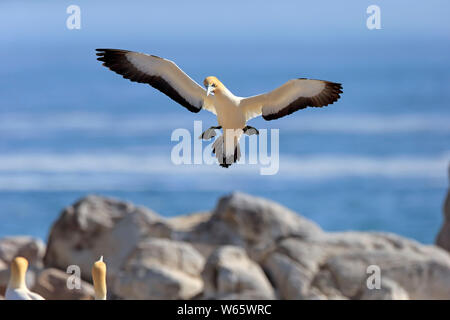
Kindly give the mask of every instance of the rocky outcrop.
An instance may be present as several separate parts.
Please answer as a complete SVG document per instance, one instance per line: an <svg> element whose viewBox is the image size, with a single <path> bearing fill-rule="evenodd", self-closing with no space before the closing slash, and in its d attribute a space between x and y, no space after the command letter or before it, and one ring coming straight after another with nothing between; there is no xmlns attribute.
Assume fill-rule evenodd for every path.
<svg viewBox="0 0 450 320"><path fill-rule="evenodd" d="M42 260L44 256L45 252L45 245L42 240L35 238L27 236L14 236L12 237L5 237L0 239L0 260L5 264L9 265L13 258L17 256L21 256L26 258L31 266L42 267Z"/></svg>
<svg viewBox="0 0 450 320"><path fill-rule="evenodd" d="M65 270L68 265L78 265L81 269L83 279L90 280L91 265L101 256L107 257L109 275L113 278L125 260L142 240L149 234L158 235L161 218L151 210L133 205L128 203L96 196L89 196L66 208L52 227L48 240L48 248L44 260L45 266Z"/></svg>
<svg viewBox="0 0 450 320"><path fill-rule="evenodd" d="M147 209L116 200L95 196L89 196L66 208L52 227L44 260L45 269L35 271L37 289L43 296L73 298L91 298L90 273L93 262L103 255L108 267L108 284L109 298L124 299L450 299L450 254L437 246L427 246L393 234L368 232L348 232L328 233L309 220L274 202L240 193L235 193L220 199L214 210L166 219ZM67 278L65 271L68 265L77 265L81 268L85 292L68 292L61 288ZM0 284L6 264L0 258ZM445 239L446 232L437 239ZM9 258L16 253L5 253ZM30 259L40 262L30 254Z"/></svg>
<svg viewBox="0 0 450 320"><path fill-rule="evenodd" d="M42 271L38 276L35 284L32 288L32 291L37 293L49 300L92 300L94 297L94 290L92 285L80 279L76 286L75 282L68 278L72 276L60 270L51 268ZM68 282L73 285L68 287Z"/></svg>
<svg viewBox="0 0 450 320"><path fill-rule="evenodd" d="M377 297L408 297L412 299L450 299L450 255L435 247L422 245L410 240L390 234L374 233L344 232L346 233L331 233L307 242L293 238L283 240L261 263L279 290L282 299L363 299ZM368 282L372 275L371 268L378 268L382 288L369 289ZM382 294L380 290L388 292Z"/></svg>
<svg viewBox="0 0 450 320"><path fill-rule="evenodd" d="M115 295L121 298L132 299L189 299L200 293L204 287L200 275L204 265L204 259L202 255L188 243L179 242L166 239L160 239L154 238L145 241L140 244L126 261L116 278L113 284L113 291Z"/></svg>
<svg viewBox="0 0 450 320"><path fill-rule="evenodd" d="M319 235L322 231L315 223L304 218L292 211L276 203L260 198L241 193L234 193L220 199L215 209L208 219L194 225L187 231L181 231L175 230L171 235L178 240L190 242L207 256L219 245L231 245L243 247L254 258L271 248L279 239L294 237L306 239Z"/></svg>
<svg viewBox="0 0 450 320"><path fill-rule="evenodd" d="M208 259L202 274L205 287L203 293L203 298L210 299L246 299L250 297L253 299L275 299L274 291L267 278L260 266L250 259L243 248L232 246L222 246L212 253Z"/></svg>

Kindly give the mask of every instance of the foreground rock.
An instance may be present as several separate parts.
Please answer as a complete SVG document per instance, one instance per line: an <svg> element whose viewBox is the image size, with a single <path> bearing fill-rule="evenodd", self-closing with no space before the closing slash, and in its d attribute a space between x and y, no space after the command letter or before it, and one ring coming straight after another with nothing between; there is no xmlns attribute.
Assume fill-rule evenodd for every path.
<svg viewBox="0 0 450 320"><path fill-rule="evenodd" d="M307 242L293 238L284 240L261 262L278 289L282 298L287 299L366 299L373 297L424 299L450 299L450 256L445 252L435 247L422 245L410 240L390 234L349 232L325 234L321 237ZM367 282L372 274L369 266L374 266L379 269L382 282L382 289L392 293L380 295L377 289L369 290ZM383 283L389 285L383 288Z"/></svg>
<svg viewBox="0 0 450 320"><path fill-rule="evenodd" d="M119 298L128 299L189 299L200 293L204 287L200 275L204 265L204 258L190 244L164 239L158 239L154 238L143 242L140 244L125 263L115 280L113 286L113 291Z"/></svg>
<svg viewBox="0 0 450 320"><path fill-rule="evenodd" d="M48 241L48 248L44 260L45 266L65 270L68 266L73 264L78 265L81 269L83 279L91 281L91 266L100 256L104 256L108 263L108 275L113 278L125 260L146 235L152 230L156 232L160 218L153 211L124 202L95 196L89 196L66 208L51 229Z"/></svg>
<svg viewBox="0 0 450 320"><path fill-rule="evenodd" d="M384 233L358 232L325 233L315 224L286 208L267 200L240 193L235 193L221 199L214 211L166 219L149 210L111 199L90 196L67 208L52 228L44 265L65 270L69 264L79 265L82 269L84 279L89 280L92 263L102 254L108 265L108 283L111 297L123 299L274 299L450 299L450 256L446 251L434 246L427 246L396 235ZM380 284L379 289L369 289L371 281Z"/></svg>
<svg viewBox="0 0 450 320"><path fill-rule="evenodd" d="M205 299L274 299L274 291L262 269L258 264L249 259L244 249L233 246L222 246L217 249L208 259L202 274L205 286L203 295Z"/></svg>
<svg viewBox="0 0 450 320"><path fill-rule="evenodd" d="M175 230L171 233L173 238L191 243L207 256L219 245L231 245L243 247L251 257L255 258L269 249L280 239L294 237L306 239L317 236L323 232L315 223L304 218L292 211L276 203L263 199L240 193L235 193L220 199L216 208L209 218L191 226L190 230L184 231Z"/></svg>
<svg viewBox="0 0 450 320"><path fill-rule="evenodd" d="M75 286L75 283L69 279L70 275L57 269L50 268L42 271L38 276L35 284L32 288L32 290L49 300L92 300L94 297L94 290L92 285L86 282L81 280L79 284L81 286ZM70 284L74 285L70 290L68 286L68 279Z"/></svg>
<svg viewBox="0 0 450 320"><path fill-rule="evenodd" d="M15 236L11 237L0 238L0 260L5 264L9 265L13 258L17 256L21 256L25 257L28 261L30 265L38 267L42 267L42 263L45 252L45 245L42 240L35 238L27 236Z"/></svg>

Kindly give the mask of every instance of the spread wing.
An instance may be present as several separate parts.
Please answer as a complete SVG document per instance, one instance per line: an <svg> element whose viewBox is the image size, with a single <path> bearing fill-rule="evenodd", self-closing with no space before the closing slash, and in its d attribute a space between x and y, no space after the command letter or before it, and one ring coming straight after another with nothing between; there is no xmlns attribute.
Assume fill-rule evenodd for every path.
<svg viewBox="0 0 450 320"><path fill-rule="evenodd" d="M287 82L278 88L270 92L263 94L242 99L241 106L244 109L247 120L261 115L266 120L271 120L280 118L290 114L298 110L308 107L322 107L333 103L339 99L342 92L342 84L322 80L302 79L295 79Z"/></svg>
<svg viewBox="0 0 450 320"><path fill-rule="evenodd" d="M185 73L172 61L155 56L126 50L110 49L96 49L98 58L97 60L102 61L104 66L130 80L134 82L146 83L160 91L192 112L197 113L203 108L215 114L215 109L211 102L211 98L206 96L206 90L193 80Z"/></svg>

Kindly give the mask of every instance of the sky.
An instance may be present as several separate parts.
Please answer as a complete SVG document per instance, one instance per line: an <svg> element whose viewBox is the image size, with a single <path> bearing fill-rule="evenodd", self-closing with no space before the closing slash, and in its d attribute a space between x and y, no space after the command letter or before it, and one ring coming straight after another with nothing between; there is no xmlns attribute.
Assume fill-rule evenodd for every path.
<svg viewBox="0 0 450 320"><path fill-rule="evenodd" d="M154 3L150 1L138 1L116 2L80 0L76 1L42 1L36 2L12 0L3 0L0 4L0 25L3 31L0 35L3 43L19 41L21 37L34 33L38 41L51 41L42 35L67 33L65 25L67 6L74 4L80 6L82 14L82 28L79 33L88 32L93 35L107 35L111 38L124 36L133 37L141 36L143 42L160 37L181 41L186 38L195 43L207 45L210 41L215 42L225 38L232 41L231 45L238 46L244 43L269 40L271 44L275 37L292 39L320 37L322 41L334 41L342 36L351 37L369 35L370 31L366 27L366 8L373 4L380 6L382 19L382 32L398 39L419 37L449 36L448 14L450 7L449 1L437 0L416 2L406 1L376 1L352 0L343 2L333 1L274 1L270 2L252 1L164 1Z"/></svg>

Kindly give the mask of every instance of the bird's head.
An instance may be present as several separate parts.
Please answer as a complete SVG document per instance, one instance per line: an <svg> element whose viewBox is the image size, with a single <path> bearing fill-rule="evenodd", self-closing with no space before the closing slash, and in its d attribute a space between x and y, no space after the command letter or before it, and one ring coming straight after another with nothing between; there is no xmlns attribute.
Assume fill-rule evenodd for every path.
<svg viewBox="0 0 450 320"><path fill-rule="evenodd" d="M207 96L216 92L216 90L220 90L223 86L223 85L216 77L212 76L208 76L204 81L204 85L207 91Z"/></svg>
<svg viewBox="0 0 450 320"><path fill-rule="evenodd" d="M92 268L92 275L96 300L106 300L107 291L106 282L106 265L103 261L103 255L99 260L95 262Z"/></svg>
<svg viewBox="0 0 450 320"><path fill-rule="evenodd" d="M24 286L25 284L25 278L28 267L28 260L22 257L16 257L12 260L11 264L11 268L10 287L14 288L18 288Z"/></svg>

